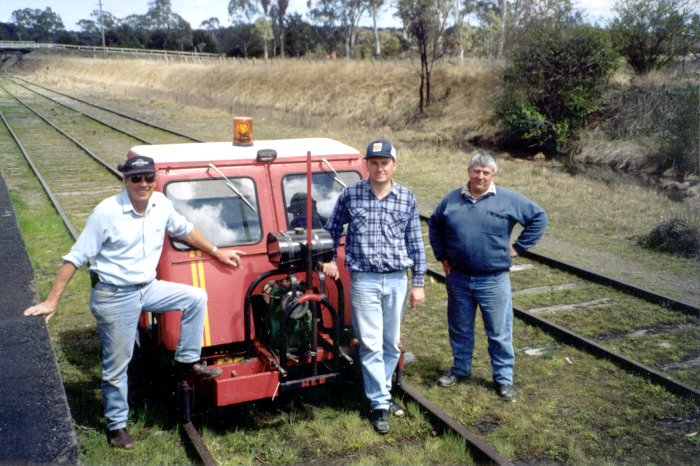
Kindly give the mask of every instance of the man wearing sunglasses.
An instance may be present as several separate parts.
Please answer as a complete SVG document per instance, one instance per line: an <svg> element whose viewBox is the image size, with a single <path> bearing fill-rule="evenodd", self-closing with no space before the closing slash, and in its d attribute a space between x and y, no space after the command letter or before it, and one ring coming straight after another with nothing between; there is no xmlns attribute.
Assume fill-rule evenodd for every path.
<svg viewBox="0 0 700 466"><path fill-rule="evenodd" d="M118 169L123 175L125 189L118 194L104 200L94 209L77 241L63 260L46 300L25 310L24 316L45 315L46 322L53 316L64 291L76 270L88 262L92 285L90 308L96 319L102 347L102 391L109 442L114 446L127 449L132 447L133 442L126 429L129 409L127 399L127 368L132 357L139 316L143 310L158 313L176 309L182 312L180 337L174 357L179 378L211 379L221 375L221 369L200 364L201 341L203 333L207 295L204 290L190 286L156 279L156 268L162 251L164 234L187 242L194 247L207 252L221 262L236 268L240 265L241 250L219 250L196 228L174 209L172 202L159 192L155 192L156 171L153 159L143 156L136 156L119 165Z"/></svg>

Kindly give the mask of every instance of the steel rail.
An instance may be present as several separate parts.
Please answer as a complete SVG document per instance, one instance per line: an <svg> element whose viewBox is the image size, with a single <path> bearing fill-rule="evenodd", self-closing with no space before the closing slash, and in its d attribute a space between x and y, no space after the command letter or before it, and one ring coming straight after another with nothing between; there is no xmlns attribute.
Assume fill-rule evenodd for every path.
<svg viewBox="0 0 700 466"><path fill-rule="evenodd" d="M9 80L17 80L63 96L75 100L84 104L90 106L106 111L127 119L161 131L187 139L194 142L203 142L205 141L164 127L162 127L149 122L115 110L104 106L99 105L65 93L51 89L16 76L12 76Z"/></svg>
<svg viewBox="0 0 700 466"><path fill-rule="evenodd" d="M655 304L694 316L700 317L700 307L665 296L613 278L547 256L543 254L527 251L520 255L522 257L571 273L584 279L608 286L643 299ZM419 214L420 220L427 223L430 219L427 215Z"/></svg>
<svg viewBox="0 0 700 466"><path fill-rule="evenodd" d="M115 131L137 140L145 144L150 144L150 142L142 138L129 133L126 131L100 119L69 106L49 96L39 93L23 84L10 80L15 85L19 86L36 95L38 95L60 106L77 113L100 124L111 128Z"/></svg>
<svg viewBox="0 0 700 466"><path fill-rule="evenodd" d="M121 174L107 163L91 151L76 139L54 124L53 122L26 103L21 99L8 91L4 86L0 84L0 88L10 96L16 100L61 134L73 143L110 172L114 176L121 180L122 178ZM110 126L107 127L114 129Z"/></svg>
<svg viewBox="0 0 700 466"><path fill-rule="evenodd" d="M500 465L504 466L513 464L509 460L502 456L493 448L487 444L479 437L471 432L463 425L450 416L438 406L425 397L417 390L410 385L403 382L397 387L404 396L410 399L422 407L427 413L430 418L436 423L445 426L440 430L445 430L449 429L464 439L466 445L480 464L485 463Z"/></svg>
<svg viewBox="0 0 700 466"><path fill-rule="evenodd" d="M189 440L199 459L201 464L205 466L216 466L218 464L204 442L199 432L191 422L185 422L180 425L184 434Z"/></svg>
<svg viewBox="0 0 700 466"><path fill-rule="evenodd" d="M78 234L55 196L36 166L33 162L28 153L6 119L1 110L0 111L0 118L3 122L29 166L49 198L55 209L62 220L73 240L77 240Z"/></svg>
<svg viewBox="0 0 700 466"><path fill-rule="evenodd" d="M582 268L573 265L547 256L542 254L530 251L526 251L521 256L535 261L573 274L585 279L596 282L603 285L607 285L624 292L646 300L653 303L694 316L700 317L700 307L681 301L660 294L596 272Z"/></svg>

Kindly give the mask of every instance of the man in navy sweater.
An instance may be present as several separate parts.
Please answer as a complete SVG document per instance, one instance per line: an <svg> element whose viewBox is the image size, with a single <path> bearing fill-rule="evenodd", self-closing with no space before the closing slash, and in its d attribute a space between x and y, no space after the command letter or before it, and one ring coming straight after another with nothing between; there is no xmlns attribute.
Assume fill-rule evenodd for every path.
<svg viewBox="0 0 700 466"><path fill-rule="evenodd" d="M516 400L513 385L514 352L512 342L512 325L513 315L509 271L513 257L535 245L543 235L547 222L547 215L541 207L521 194L495 185L493 181L497 168L495 158L484 152L478 152L469 162L468 170L469 180L466 186L450 191L433 212L429 224L429 238L436 259L442 263L446 276L446 286L448 294L448 327L453 356L453 365L450 372L439 378L439 385L449 387L470 377L474 340L474 328L476 305L480 308L487 337L495 388L500 397L508 402ZM524 227L514 244L510 241L512 230L516 222Z"/></svg>

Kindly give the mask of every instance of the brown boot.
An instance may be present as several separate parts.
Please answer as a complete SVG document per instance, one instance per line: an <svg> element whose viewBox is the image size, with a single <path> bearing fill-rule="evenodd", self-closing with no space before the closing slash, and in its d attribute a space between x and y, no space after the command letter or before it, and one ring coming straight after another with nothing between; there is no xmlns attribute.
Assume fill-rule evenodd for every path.
<svg viewBox="0 0 700 466"><path fill-rule="evenodd" d="M108 433L109 443L114 447L125 449L130 449L133 445L133 440L130 436L125 428L119 428L121 429L110 430Z"/></svg>
<svg viewBox="0 0 700 466"><path fill-rule="evenodd" d="M181 363L177 362L178 370L179 379L191 379L208 380L213 379L222 374L222 370L220 368L210 367L200 363Z"/></svg>

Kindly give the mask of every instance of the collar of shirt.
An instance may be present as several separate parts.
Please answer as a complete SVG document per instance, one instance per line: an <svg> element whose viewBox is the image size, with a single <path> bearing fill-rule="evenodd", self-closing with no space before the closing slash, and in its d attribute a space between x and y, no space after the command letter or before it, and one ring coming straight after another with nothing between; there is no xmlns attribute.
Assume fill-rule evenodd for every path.
<svg viewBox="0 0 700 466"><path fill-rule="evenodd" d="M381 201L383 199L391 195L398 196L399 196L399 191L398 184L394 181L392 180L391 188L390 189L386 196L380 199L377 197L372 188L371 184L369 180L363 180L365 181L364 186L364 188L376 198Z"/></svg>
<svg viewBox="0 0 700 466"><path fill-rule="evenodd" d="M483 193L479 196L476 197L470 192L468 182L462 189L461 194L467 199L475 202L480 198L486 196L490 194L496 194L496 186L494 182L491 182L489 188Z"/></svg>
<svg viewBox="0 0 700 466"><path fill-rule="evenodd" d="M138 215L142 215L136 212L126 189L123 189L119 195L119 201L123 207L123 212L126 213L132 211ZM154 197L152 194L147 204L146 209L146 214L148 211L155 204Z"/></svg>

